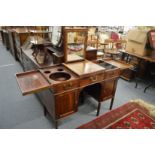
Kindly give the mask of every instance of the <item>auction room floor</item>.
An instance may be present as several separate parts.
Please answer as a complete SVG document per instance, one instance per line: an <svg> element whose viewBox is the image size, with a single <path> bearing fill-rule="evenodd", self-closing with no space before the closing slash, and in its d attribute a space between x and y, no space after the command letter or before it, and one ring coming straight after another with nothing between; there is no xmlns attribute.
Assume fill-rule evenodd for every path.
<svg viewBox="0 0 155 155"><path fill-rule="evenodd" d="M8 128L37 129L50 129L54 127L52 120L49 116L45 117L43 114L43 109L42 105L36 97L35 95L22 96L21 92L16 81L15 74L19 72L23 72L23 71L19 63L16 61L14 59L10 52L9 53L0 41L0 128L6 129ZM152 88L148 89L146 93L143 93L143 89L147 85L142 83L137 87L139 88L134 88L135 84L134 82L128 82L119 78L113 109L121 105L126 103L132 99L136 99L140 98L155 105L155 89ZM90 98L85 100L84 104L79 106L78 112L72 115L62 119L59 122L59 128L63 129L64 128L76 128L81 125L96 118L96 114L97 102ZM102 103L100 115L110 110L109 109L110 102L109 100L103 103Z"/></svg>

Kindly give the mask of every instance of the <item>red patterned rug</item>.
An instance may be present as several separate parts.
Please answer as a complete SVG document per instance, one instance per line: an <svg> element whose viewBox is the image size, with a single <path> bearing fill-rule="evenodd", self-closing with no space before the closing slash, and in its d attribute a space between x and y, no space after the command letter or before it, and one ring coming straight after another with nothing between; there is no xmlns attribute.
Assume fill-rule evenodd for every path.
<svg viewBox="0 0 155 155"><path fill-rule="evenodd" d="M105 128L110 129L155 129L155 108L153 105L143 102L145 101L139 100L135 100L125 104L122 106L115 109L100 116L94 120L87 123L77 128L80 129L101 129Z"/></svg>

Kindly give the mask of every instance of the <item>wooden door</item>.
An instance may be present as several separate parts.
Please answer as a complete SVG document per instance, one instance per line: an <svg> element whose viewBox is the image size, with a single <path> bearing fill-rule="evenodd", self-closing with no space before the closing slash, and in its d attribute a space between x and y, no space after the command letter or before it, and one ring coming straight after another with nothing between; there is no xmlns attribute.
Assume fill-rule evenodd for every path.
<svg viewBox="0 0 155 155"><path fill-rule="evenodd" d="M108 80L103 83L102 91L101 96L101 100L104 100L112 98L115 94L117 82L117 79L110 79L112 80Z"/></svg>
<svg viewBox="0 0 155 155"><path fill-rule="evenodd" d="M73 113L77 111L78 94L77 90L73 90L75 91L71 91L61 94L55 96L56 112L56 118L58 119L64 117Z"/></svg>

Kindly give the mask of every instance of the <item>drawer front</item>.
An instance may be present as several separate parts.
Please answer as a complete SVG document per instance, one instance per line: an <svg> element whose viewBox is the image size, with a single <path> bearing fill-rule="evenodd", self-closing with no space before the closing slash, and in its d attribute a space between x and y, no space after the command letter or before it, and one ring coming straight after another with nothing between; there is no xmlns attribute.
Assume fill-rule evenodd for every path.
<svg viewBox="0 0 155 155"><path fill-rule="evenodd" d="M115 70L113 71L109 71L105 72L105 79L109 79L114 77L118 77L120 74L120 70Z"/></svg>
<svg viewBox="0 0 155 155"><path fill-rule="evenodd" d="M80 79L80 87L86 86L90 84L99 82L104 80L104 73L100 73L102 74L91 75L91 76Z"/></svg>
<svg viewBox="0 0 155 155"><path fill-rule="evenodd" d="M54 93L58 93L73 89L78 88L78 82L79 84L78 80L74 81L70 81L62 84L55 85L51 88L54 90Z"/></svg>

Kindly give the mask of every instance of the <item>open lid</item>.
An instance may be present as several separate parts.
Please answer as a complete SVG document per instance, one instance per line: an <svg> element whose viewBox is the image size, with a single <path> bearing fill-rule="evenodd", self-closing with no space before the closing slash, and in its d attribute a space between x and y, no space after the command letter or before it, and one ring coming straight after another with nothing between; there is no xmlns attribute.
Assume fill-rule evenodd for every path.
<svg viewBox="0 0 155 155"><path fill-rule="evenodd" d="M84 61L72 63L64 63L63 65L68 68L77 75L81 77L87 76L87 75L96 73L100 72L104 72L105 70L105 68L100 66L101 65L99 65L87 60Z"/></svg>

